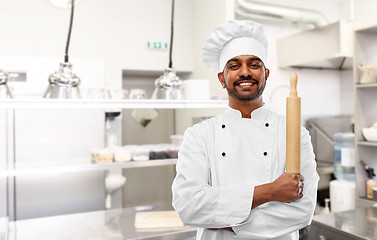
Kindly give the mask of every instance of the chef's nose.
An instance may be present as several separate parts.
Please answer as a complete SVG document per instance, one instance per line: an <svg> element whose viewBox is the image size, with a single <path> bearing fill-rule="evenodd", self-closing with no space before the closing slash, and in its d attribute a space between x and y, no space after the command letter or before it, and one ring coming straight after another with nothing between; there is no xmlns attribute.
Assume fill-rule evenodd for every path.
<svg viewBox="0 0 377 240"><path fill-rule="evenodd" d="M246 65L248 64L242 64L240 68L239 75L238 73L239 77L245 77L243 78L247 79L251 78L252 72L251 74L250 68Z"/></svg>

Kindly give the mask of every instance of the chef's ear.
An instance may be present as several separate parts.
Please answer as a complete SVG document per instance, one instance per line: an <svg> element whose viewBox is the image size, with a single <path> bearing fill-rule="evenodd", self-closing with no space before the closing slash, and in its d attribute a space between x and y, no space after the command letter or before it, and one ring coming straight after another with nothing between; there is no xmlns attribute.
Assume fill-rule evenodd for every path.
<svg viewBox="0 0 377 240"><path fill-rule="evenodd" d="M270 72L270 70L266 68L265 71L265 79L267 80L269 76Z"/></svg>
<svg viewBox="0 0 377 240"><path fill-rule="evenodd" d="M223 88L225 88L224 79L224 73L222 72L220 72L216 75L218 76L218 80L219 80Z"/></svg>

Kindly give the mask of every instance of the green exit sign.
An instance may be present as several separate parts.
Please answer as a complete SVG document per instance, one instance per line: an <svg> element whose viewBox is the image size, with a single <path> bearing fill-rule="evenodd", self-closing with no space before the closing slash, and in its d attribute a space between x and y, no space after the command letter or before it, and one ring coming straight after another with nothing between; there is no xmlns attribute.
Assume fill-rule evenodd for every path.
<svg viewBox="0 0 377 240"><path fill-rule="evenodd" d="M147 46L149 49L164 50L168 49L168 43L166 42L152 41L148 41L147 44Z"/></svg>

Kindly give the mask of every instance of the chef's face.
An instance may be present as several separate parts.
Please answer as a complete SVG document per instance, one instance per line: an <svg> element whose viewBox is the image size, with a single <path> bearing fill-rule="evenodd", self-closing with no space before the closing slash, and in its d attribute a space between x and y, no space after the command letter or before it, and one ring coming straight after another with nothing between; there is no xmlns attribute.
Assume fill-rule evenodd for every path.
<svg viewBox="0 0 377 240"><path fill-rule="evenodd" d="M242 55L233 58L228 61L224 68L224 72L218 73L218 78L222 85L227 91L229 96L236 100L244 102L254 101L261 97L265 87L267 79L269 75L269 70L265 68L264 64L258 57L251 55Z"/></svg>

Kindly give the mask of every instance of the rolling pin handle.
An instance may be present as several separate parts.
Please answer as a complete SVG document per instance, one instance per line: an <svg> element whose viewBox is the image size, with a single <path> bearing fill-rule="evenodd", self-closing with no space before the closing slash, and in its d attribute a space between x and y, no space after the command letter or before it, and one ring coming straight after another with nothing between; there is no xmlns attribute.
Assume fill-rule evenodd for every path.
<svg viewBox="0 0 377 240"><path fill-rule="evenodd" d="M290 79L291 89L290 93L290 97L297 97L297 81L298 83L297 76L297 75L294 71L291 75Z"/></svg>

